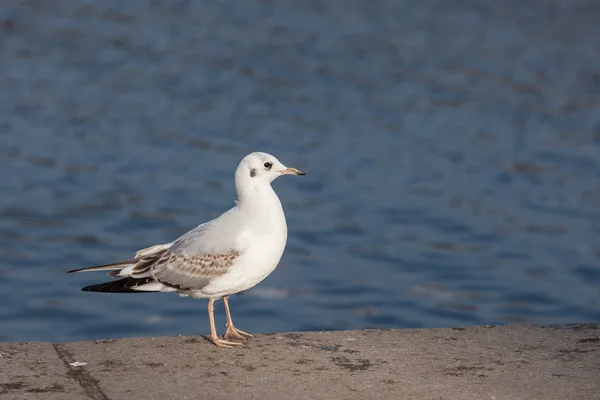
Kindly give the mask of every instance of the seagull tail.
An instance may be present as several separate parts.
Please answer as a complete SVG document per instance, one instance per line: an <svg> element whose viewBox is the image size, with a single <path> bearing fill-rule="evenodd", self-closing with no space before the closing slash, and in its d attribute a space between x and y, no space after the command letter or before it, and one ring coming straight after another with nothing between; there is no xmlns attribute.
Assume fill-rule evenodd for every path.
<svg viewBox="0 0 600 400"><path fill-rule="evenodd" d="M120 261L113 263L96 266L81 268L68 271L67 273L83 272L94 271L107 271L120 270L129 265L137 264L136 263L141 260L137 259L126 260Z"/></svg>

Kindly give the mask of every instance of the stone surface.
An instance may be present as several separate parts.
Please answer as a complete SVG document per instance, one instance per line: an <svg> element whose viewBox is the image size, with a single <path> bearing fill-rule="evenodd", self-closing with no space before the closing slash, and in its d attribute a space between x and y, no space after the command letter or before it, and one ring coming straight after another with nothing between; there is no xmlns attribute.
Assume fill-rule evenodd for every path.
<svg viewBox="0 0 600 400"><path fill-rule="evenodd" d="M39 398L142 399L308 399L595 399L600 399L600 324L565 326L513 326L440 329L336 331L330 332L307 332L259 335L243 346L232 350L217 348L202 337L174 337L140 338L59 344L0 344L1 399L30 399L37 389L47 391ZM80 367L65 366L76 361L88 364Z"/></svg>
<svg viewBox="0 0 600 400"><path fill-rule="evenodd" d="M84 390L74 378L75 372L62 360L52 344L46 343L10 343L8 344L0 344L0 399L18 399L22 398L47 400L51 399L64 400L85 398Z"/></svg>

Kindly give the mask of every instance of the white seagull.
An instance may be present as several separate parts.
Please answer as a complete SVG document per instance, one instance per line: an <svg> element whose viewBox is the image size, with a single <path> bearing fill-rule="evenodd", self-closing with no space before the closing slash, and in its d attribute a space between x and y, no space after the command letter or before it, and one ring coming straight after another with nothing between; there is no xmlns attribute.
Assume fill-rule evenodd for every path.
<svg viewBox="0 0 600 400"><path fill-rule="evenodd" d="M267 277L277 266L284 251L287 239L287 225L281 202L271 186L272 181L283 174L306 175L301 170L284 166L277 158L266 153L254 152L243 158L235 173L235 184L238 198L235 206L217 218L198 226L171 243L152 246L138 251L134 258L109 264L73 270L68 272L99 271L110 271L109 276L120 279L85 287L82 291L121 293L178 292L180 296L208 299L208 310L212 342L217 346L230 348L241 343L232 340L244 340L251 335L236 328L232 321L228 301L228 296L251 288ZM223 299L227 318L226 331L223 340L217 336L214 319L214 301Z"/></svg>

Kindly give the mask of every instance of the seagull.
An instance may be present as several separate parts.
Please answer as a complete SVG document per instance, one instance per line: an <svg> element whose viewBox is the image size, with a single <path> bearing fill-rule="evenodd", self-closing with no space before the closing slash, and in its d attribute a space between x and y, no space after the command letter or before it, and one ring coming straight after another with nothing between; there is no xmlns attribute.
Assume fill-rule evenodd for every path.
<svg viewBox="0 0 600 400"><path fill-rule="evenodd" d="M82 291L119 293L176 292L181 296L208 300L208 313L211 332L210 340L219 347L232 348L253 335L236 328L232 320L228 300L230 295L250 289L266 278L277 266L283 254L287 239L287 225L281 202L270 183L282 175L306 175L301 170L284 166L276 157L266 153L254 152L243 158L235 172L235 184L237 195L235 206L217 218L198 226L170 243L156 245L138 251L133 258L108 264L72 270L67 273L90 271L109 271L111 277L121 279L84 287ZM214 302L223 299L226 315L226 332L222 340L217 336L214 318Z"/></svg>

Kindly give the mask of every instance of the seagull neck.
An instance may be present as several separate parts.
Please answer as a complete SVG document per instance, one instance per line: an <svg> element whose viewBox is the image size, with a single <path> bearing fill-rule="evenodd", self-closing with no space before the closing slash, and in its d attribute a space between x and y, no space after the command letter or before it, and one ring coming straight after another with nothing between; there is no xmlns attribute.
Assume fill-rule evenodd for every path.
<svg viewBox="0 0 600 400"><path fill-rule="evenodd" d="M250 208L255 209L258 207L271 207L273 203L280 204L279 198L278 197L270 184L262 183L263 184L248 185L238 189L238 204L241 209Z"/></svg>

